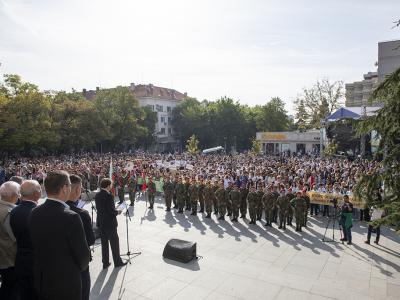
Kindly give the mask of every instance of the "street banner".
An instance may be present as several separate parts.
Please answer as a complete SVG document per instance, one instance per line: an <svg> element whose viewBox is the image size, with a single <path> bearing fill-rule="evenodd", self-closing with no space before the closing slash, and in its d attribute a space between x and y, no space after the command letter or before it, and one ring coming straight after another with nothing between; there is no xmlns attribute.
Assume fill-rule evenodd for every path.
<svg viewBox="0 0 400 300"><path fill-rule="evenodd" d="M333 206L332 200L337 199L339 207L344 201L343 198L344 195L340 194L325 193L321 193L313 191L306 192L310 198L310 202L314 204L325 205L329 205ZM354 208L364 209L366 205L365 201L361 201L363 200L357 198L353 195L349 195L349 200L353 205Z"/></svg>

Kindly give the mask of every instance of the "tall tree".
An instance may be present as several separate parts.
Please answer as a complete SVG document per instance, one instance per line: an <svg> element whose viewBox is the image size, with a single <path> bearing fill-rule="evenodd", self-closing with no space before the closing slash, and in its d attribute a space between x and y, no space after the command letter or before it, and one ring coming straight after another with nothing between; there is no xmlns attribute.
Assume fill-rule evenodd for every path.
<svg viewBox="0 0 400 300"><path fill-rule="evenodd" d="M306 131L304 130L308 129L309 123L309 119L310 117L306 109L305 104L303 99L300 99L296 104L296 113L295 117L296 121L295 124L298 130L299 129L301 131Z"/></svg>
<svg viewBox="0 0 400 300"><path fill-rule="evenodd" d="M311 88L304 88L302 93L295 102L297 104L296 113L300 113L304 115L304 109L309 117L308 127L313 128L320 128L322 120L329 116L333 112L340 107L343 102L344 91L343 90L343 82L337 81L331 83L326 78L319 81ZM303 110L301 113L299 108Z"/></svg>
<svg viewBox="0 0 400 300"><path fill-rule="evenodd" d="M380 220L373 221L374 225L383 224L394 225L397 231L400 231L400 68L380 84L374 91L371 97L370 101L379 101L385 105L378 110L376 114L360 121L358 130L359 134L367 134L374 130L376 130L380 137L380 141L378 149L378 154L383 157L382 164L382 168L370 174L363 174L355 189L355 194L367 201L369 205L375 205L387 209L388 214ZM378 189L382 186L384 187L384 196L382 202L377 194Z"/></svg>
<svg viewBox="0 0 400 300"><path fill-rule="evenodd" d="M285 105L283 101L277 97L273 97L267 104L263 106L259 106L255 108L256 112L256 118L257 130L262 131L283 131L288 130L290 122L285 109Z"/></svg>

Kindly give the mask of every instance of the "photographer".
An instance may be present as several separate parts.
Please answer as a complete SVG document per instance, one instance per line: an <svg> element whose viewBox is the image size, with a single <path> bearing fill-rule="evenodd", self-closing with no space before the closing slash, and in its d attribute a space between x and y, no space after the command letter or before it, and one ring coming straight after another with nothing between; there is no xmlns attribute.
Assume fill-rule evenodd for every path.
<svg viewBox="0 0 400 300"><path fill-rule="evenodd" d="M343 196L344 202L341 208L340 221L340 225L341 225L343 229L344 236L341 240L342 242L346 241L350 246L352 243L352 236L351 231L352 225L353 205L349 202L349 198L347 194Z"/></svg>

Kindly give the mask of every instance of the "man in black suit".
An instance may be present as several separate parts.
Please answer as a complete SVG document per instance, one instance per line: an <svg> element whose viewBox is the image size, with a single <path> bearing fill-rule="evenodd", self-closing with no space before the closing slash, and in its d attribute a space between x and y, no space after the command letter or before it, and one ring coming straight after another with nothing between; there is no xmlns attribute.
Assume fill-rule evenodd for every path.
<svg viewBox="0 0 400 300"><path fill-rule="evenodd" d="M27 180L22 183L20 188L21 200L20 204L13 209L10 214L10 223L12 230L17 242L17 250L15 264L15 268L21 299L37 299L34 289L33 278L34 260L33 247L29 231L28 220L32 210L36 207L41 195L41 185L35 180Z"/></svg>
<svg viewBox="0 0 400 300"><path fill-rule="evenodd" d="M75 299L80 300L82 296L81 272L87 269L90 258L90 251L87 244L84 230L81 219L77 213L73 212L65 202L66 202L71 191L71 184L68 173L64 171L49 172L44 182L45 189L48 197L45 203L32 210L28 225L30 229L31 238L34 249L35 263L34 276L36 290L40 299L53 300L68 300Z"/></svg>
<svg viewBox="0 0 400 300"><path fill-rule="evenodd" d="M100 230L102 249L102 261L104 270L110 265L109 258L109 247L108 243L110 243L115 268L116 267L120 267L126 265L126 262L123 262L120 256L119 241L117 230L118 223L116 217L121 211L115 209L115 205L113 197L110 192L112 188L112 181L108 178L103 178L100 183L101 190L96 194L95 199L97 214L97 221L96 223Z"/></svg>
<svg viewBox="0 0 400 300"><path fill-rule="evenodd" d="M67 203L71 210L77 213L81 218L83 225L85 233L87 243L89 247L93 245L95 241L95 237L93 232L91 220L89 213L87 211L76 206L77 202L81 195L82 185L82 180L79 176L75 175L70 175L71 187L71 191L69 195ZM89 300L90 288L90 276L89 267L81 273L82 287L82 300Z"/></svg>

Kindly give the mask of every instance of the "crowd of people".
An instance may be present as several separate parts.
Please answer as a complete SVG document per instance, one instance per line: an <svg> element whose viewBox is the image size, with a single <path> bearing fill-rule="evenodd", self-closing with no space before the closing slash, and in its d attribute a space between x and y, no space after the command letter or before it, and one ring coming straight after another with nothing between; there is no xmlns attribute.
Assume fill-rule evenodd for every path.
<svg viewBox="0 0 400 300"><path fill-rule="evenodd" d="M193 217L202 212L206 219L216 215L221 222L228 216L233 223L248 217L250 226L262 221L267 228L275 223L283 231L295 221L296 232L307 226L308 214L329 216L332 212L328 205L320 205L311 202L307 192L312 191L342 195L344 201L341 205L341 223L344 235L342 240L352 244L351 227L355 210L349 199L353 188L363 173L380 172L380 163L360 159L353 161L337 158L254 156L241 154L235 155L212 155L202 156L149 154L145 153L125 154L106 154L88 153L80 155L68 155L53 157L7 159L0 163L0 269L2 281L0 295L14 299L16 290L23 299L37 299L26 295L39 295L44 299L89 299L90 278L88 267L90 256L89 248L95 241L89 214L75 205L82 191L96 191L97 223L101 234L103 268L110 266L108 248L110 243L115 267L126 265L120 258L116 216L122 211L115 209L114 197L122 203L128 193L130 205L134 206L137 198L144 195L152 211L157 193L163 194L167 213L174 209L181 214L188 210ZM367 209L360 209L358 217L368 221L370 213ZM59 284L65 279L71 286L70 276L75 276L72 289ZM56 266L61 260L66 273L58 274ZM38 207L38 199L46 196L46 202ZM380 242L378 230L375 243ZM368 236L368 244L372 230L371 226ZM377 197L382 192L377 188ZM57 253L49 253L49 249Z"/></svg>

